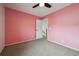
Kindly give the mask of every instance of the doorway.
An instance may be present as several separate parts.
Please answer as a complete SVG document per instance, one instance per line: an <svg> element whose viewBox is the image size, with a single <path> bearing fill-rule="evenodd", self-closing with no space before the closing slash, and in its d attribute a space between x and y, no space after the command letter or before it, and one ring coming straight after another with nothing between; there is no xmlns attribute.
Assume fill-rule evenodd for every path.
<svg viewBox="0 0 79 59"><path fill-rule="evenodd" d="M37 19L36 22L36 39L46 38L47 40L47 35L48 23L48 19L46 18L42 20L41 19Z"/></svg>

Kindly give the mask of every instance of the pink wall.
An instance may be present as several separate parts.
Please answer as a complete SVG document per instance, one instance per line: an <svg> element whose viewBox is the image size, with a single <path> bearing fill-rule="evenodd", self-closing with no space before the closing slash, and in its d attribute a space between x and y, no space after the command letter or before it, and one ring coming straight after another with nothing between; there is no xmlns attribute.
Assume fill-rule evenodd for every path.
<svg viewBox="0 0 79 59"><path fill-rule="evenodd" d="M22 12L11 9L7 8L5 8L5 20L6 18L5 23L5 28L6 26L5 31L6 41L6 45L15 43L23 41L26 41L35 40L35 21L37 17L34 16L26 13L22 13Z"/></svg>
<svg viewBox="0 0 79 59"><path fill-rule="evenodd" d="M79 49L79 4L73 4L63 9L49 15L48 18L49 23L48 30L48 40L52 42L58 43L64 45L74 48Z"/></svg>
<svg viewBox="0 0 79 59"><path fill-rule="evenodd" d="M56 12L51 14L47 16L48 18L49 23L48 30L48 41L60 43L60 44L69 46L73 48L79 49L79 4L73 4L69 6ZM19 42L26 41L35 40L35 22L37 17L26 13L22 13L22 12L7 8L5 8L5 20L6 18L5 23L5 28L6 26L5 31L6 41L6 45Z"/></svg>

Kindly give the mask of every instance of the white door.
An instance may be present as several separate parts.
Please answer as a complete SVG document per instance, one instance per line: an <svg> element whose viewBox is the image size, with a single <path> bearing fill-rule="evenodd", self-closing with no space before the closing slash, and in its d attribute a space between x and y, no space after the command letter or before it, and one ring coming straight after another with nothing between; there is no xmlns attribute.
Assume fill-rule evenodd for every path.
<svg viewBox="0 0 79 59"><path fill-rule="evenodd" d="M1 52L4 47L4 41L5 43L4 38L5 40L4 34L5 36L4 31L5 31L4 26L5 25L4 22L4 8L2 4L0 4L0 54Z"/></svg>
<svg viewBox="0 0 79 59"><path fill-rule="evenodd" d="M38 39L43 38L42 31L42 20L38 19L36 21L36 39Z"/></svg>

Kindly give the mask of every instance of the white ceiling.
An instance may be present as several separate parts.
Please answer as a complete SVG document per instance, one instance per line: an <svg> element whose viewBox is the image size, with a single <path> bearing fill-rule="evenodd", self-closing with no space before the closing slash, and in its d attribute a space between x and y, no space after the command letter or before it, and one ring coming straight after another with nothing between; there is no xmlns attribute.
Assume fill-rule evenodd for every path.
<svg viewBox="0 0 79 59"><path fill-rule="evenodd" d="M50 8L42 7L32 8L32 6L33 6L38 3L7 3L3 5L7 6L6 7L15 9L20 11L34 15L42 17L54 12L59 10L65 7L70 5L70 3L49 3L53 6Z"/></svg>

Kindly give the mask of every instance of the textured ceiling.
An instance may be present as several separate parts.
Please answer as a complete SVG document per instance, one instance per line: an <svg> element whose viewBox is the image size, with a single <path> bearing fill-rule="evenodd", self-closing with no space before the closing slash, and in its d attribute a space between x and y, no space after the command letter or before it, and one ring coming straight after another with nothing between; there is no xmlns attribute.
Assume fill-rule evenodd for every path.
<svg viewBox="0 0 79 59"><path fill-rule="evenodd" d="M59 10L65 7L70 5L70 3L49 3L53 6L51 8L41 7L38 6L37 8L32 8L32 6L33 6L38 3L7 3L3 5L7 6L6 7L18 10L22 12L28 13L36 16L42 17L54 12Z"/></svg>

